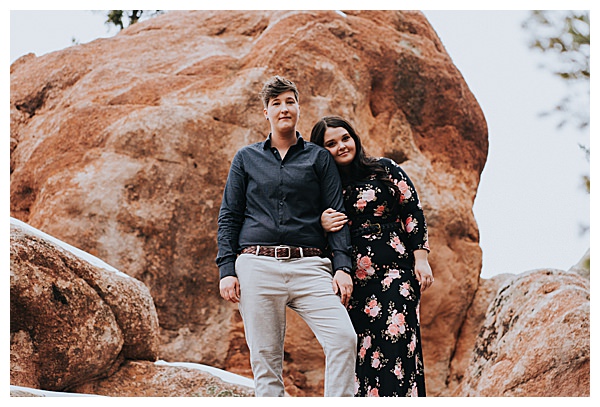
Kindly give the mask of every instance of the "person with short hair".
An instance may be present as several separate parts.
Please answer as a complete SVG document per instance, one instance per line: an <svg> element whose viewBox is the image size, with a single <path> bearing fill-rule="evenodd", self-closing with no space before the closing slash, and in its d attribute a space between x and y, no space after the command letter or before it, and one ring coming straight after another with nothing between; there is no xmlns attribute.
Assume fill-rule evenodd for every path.
<svg viewBox="0 0 600 407"><path fill-rule="evenodd" d="M333 159L327 150L304 140L296 128L300 114L299 93L294 83L287 79L277 76L265 83L261 92L264 108L263 112L271 131L266 140L240 148L233 158L224 191L218 219L218 252L216 260L220 273L220 294L225 300L238 304L250 353L256 396L285 396L282 376L287 307L297 312L312 330L323 349L326 359L324 396L354 396L354 366L356 358L356 335L345 307L352 293L350 236L347 226L326 235L320 223L321 212L330 207L343 213L341 181ZM331 258L325 255L326 249L332 254Z"/></svg>

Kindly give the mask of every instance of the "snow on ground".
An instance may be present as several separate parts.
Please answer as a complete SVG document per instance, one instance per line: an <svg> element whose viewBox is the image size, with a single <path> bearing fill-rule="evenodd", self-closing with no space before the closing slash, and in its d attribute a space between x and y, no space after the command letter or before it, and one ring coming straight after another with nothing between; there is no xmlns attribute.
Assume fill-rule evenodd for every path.
<svg viewBox="0 0 600 407"><path fill-rule="evenodd" d="M160 360L154 363L158 366L182 367L200 370L208 373L219 378L225 382L237 385L247 386L253 389L254 388L254 384L253 380L236 374L209 366L195 363L175 362L167 362ZM26 387L10 385L10 392L19 392L19 391L41 397L105 397L88 394L61 392L42 390Z"/></svg>
<svg viewBox="0 0 600 407"><path fill-rule="evenodd" d="M87 394L75 393L57 392L53 391L41 390L33 388L18 386L10 385L10 393L17 392L22 392L28 395L30 394L34 396L43 397L102 397L104 396L99 396Z"/></svg>
<svg viewBox="0 0 600 407"><path fill-rule="evenodd" d="M239 375L216 368L206 365L199 364L195 363L177 362L167 362L160 360L154 363L160 366L170 366L183 367L201 370L219 378L224 381L232 384L245 386L247 387L254 388L254 383L253 379L252 379Z"/></svg>
<svg viewBox="0 0 600 407"><path fill-rule="evenodd" d="M86 252L68 244L35 228L15 218L10 217L10 221L11 225L16 225L28 232L40 238L50 241L60 247L78 257L97 267L117 274L123 277L131 278L130 276L120 271L94 256Z"/></svg>

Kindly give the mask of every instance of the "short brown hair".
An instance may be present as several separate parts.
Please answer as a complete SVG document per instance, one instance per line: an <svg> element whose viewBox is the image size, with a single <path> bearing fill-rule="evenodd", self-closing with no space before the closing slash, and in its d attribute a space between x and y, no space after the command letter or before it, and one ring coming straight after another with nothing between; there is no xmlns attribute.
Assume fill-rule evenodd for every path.
<svg viewBox="0 0 600 407"><path fill-rule="evenodd" d="M292 91L294 94L297 103L299 100L299 94L296 85L291 81L285 78L279 76L275 76L270 79L264 84L260 94L261 99L265 108L267 107L270 100L288 91Z"/></svg>

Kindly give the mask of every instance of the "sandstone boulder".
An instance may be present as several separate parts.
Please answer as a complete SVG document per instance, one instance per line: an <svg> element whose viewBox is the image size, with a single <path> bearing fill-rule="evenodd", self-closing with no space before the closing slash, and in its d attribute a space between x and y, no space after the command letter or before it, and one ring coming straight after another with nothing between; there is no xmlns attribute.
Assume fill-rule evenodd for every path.
<svg viewBox="0 0 600 407"><path fill-rule="evenodd" d="M73 389L78 393L81 393L117 397L250 397L254 396L253 386L227 382L218 377L207 372L193 367L159 364L141 361L127 361L117 372L108 378L86 383Z"/></svg>
<svg viewBox="0 0 600 407"><path fill-rule="evenodd" d="M499 286L488 307L481 329L476 338L465 332L465 340L475 339L472 352L464 354L469 363L458 385L450 394L454 396L491 396L495 397L514 396L541 397L590 397L590 282L576 273L549 269L539 269L508 278L504 276L494 277Z"/></svg>
<svg viewBox="0 0 600 407"><path fill-rule="evenodd" d="M166 360L182 360L206 364L249 375L248 353L236 308L220 299L216 265L216 220L229 165L237 148L264 139L268 131L257 94L264 80L277 73L295 81L300 89L301 116L299 130L308 138L313 122L325 114L338 114L352 119L371 154L388 156L401 164L416 184L430 225L431 262L437 283L423 296L421 315L428 393L434 395L445 389L460 328L477 289L481 267L479 235L472 208L488 147L486 122L480 107L429 23L419 11L174 11L132 26L113 36L38 57L27 55L11 65L10 130L11 215L100 258L144 283L150 291L160 320L160 357ZM291 318L289 332L302 333L286 337L286 388L290 394L322 395L323 361L319 346L301 320ZM121 347L118 333L122 328L107 302L95 300L89 314L103 323L114 342L102 351L119 355ZM48 299L60 307L67 288L92 293L98 289L58 276L41 284ZM95 374L108 368L109 360L89 370ZM58 379L43 379L59 387Z"/></svg>
<svg viewBox="0 0 600 407"><path fill-rule="evenodd" d="M10 314L11 350L11 384L28 387L61 391L95 378L111 374L126 359L156 360L158 349L158 319L149 290L139 281L118 271L106 264L15 219L11 219L10 240Z"/></svg>
<svg viewBox="0 0 600 407"><path fill-rule="evenodd" d="M489 279L481 279L475 296L461 325L454 353L452 357L447 382L447 388L442 391L440 395L445 396L449 395L460 383L463 379L464 375L473 359L473 350L477 339L482 329L483 324L486 318L490 304L493 303L496 296L500 288L509 281L515 278L515 274L501 274Z"/></svg>

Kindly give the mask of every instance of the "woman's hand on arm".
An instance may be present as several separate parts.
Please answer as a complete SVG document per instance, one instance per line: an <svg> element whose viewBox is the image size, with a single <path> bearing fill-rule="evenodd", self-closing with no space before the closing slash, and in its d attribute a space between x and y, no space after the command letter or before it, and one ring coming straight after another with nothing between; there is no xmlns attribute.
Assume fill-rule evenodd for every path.
<svg viewBox="0 0 600 407"><path fill-rule="evenodd" d="M321 218L321 224L325 232L336 232L342 229L342 228L347 222L347 217L345 214L338 212L331 208L328 208L322 213Z"/></svg>

